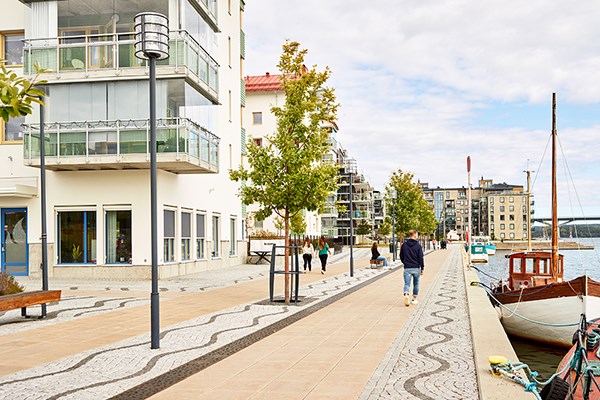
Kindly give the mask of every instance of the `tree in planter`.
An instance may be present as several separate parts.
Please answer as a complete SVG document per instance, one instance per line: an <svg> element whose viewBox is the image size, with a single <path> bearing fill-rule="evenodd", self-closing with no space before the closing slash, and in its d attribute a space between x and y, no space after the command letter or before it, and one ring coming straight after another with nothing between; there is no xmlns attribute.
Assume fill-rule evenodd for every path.
<svg viewBox="0 0 600 400"><path fill-rule="evenodd" d="M422 191L418 184L412 182L414 175L399 169L392 174L386 189L386 197L388 204L388 212L394 216L395 228L395 236L401 241L404 236L409 230L414 229L418 230L422 234L429 234L433 232L437 226L437 222L434 213L422 196ZM392 188L396 193L395 198L392 198Z"/></svg>
<svg viewBox="0 0 600 400"><path fill-rule="evenodd" d="M355 231L356 235L360 236L362 240L359 240L359 243L361 243L363 238L362 237L366 235L368 235L372 233L372 228L370 224L365 220L361 220L357 227Z"/></svg>
<svg viewBox="0 0 600 400"><path fill-rule="evenodd" d="M338 170L334 163L322 161L329 148L328 141L330 130L322 125L326 122L336 121L338 106L333 89L324 87L331 73L328 67L322 72L318 72L315 65L309 69L304 66L307 50L301 49L299 43L286 41L278 66L281 73L281 84L285 93L285 103L280 107L272 107L271 111L277 119L277 128L275 132L266 136L267 142L262 148L249 139L247 146L247 153L250 169L246 169L242 166L230 172L230 178L235 181L248 182L240 190L240 196L244 204L256 204L260 207L257 213L258 218L265 219L274 213L283 219L285 242L289 246L290 220L303 210L314 211L324 209L328 195L337 188ZM290 280L289 275L285 273L285 302L289 303ZM285 272L289 272L289 250L286 248Z"/></svg>

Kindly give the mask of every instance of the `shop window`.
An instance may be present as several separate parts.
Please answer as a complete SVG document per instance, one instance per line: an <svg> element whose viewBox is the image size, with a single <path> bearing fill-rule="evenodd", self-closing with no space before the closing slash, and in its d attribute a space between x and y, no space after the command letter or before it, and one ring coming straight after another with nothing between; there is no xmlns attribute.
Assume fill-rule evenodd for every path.
<svg viewBox="0 0 600 400"><path fill-rule="evenodd" d="M71 212L58 212L58 264L96 264L96 211L73 211Z"/></svg>
<svg viewBox="0 0 600 400"><path fill-rule="evenodd" d="M231 217L230 222L230 250L229 254L234 256L237 252L237 247L236 226L236 219Z"/></svg>
<svg viewBox="0 0 600 400"><path fill-rule="evenodd" d="M183 212L181 214L181 260L191 260L191 213Z"/></svg>
<svg viewBox="0 0 600 400"><path fill-rule="evenodd" d="M202 259L206 258L205 251L205 215L197 214L196 217L196 259Z"/></svg>
<svg viewBox="0 0 600 400"><path fill-rule="evenodd" d="M121 211L106 211L106 264L131 264L132 260L131 213L130 209Z"/></svg>
<svg viewBox="0 0 600 400"><path fill-rule="evenodd" d="M174 251L175 249L175 211L171 210L164 210L164 234L163 232L164 240L164 262L173 262L175 259Z"/></svg>
<svg viewBox="0 0 600 400"><path fill-rule="evenodd" d="M213 242L212 257L216 257L215 258L220 256L220 217L218 216L213 216L212 219L212 230Z"/></svg>

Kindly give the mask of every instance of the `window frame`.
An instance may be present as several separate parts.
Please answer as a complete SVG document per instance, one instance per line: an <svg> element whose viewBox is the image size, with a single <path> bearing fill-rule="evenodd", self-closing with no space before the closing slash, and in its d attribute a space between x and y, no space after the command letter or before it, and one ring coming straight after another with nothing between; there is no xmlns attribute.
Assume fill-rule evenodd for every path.
<svg viewBox="0 0 600 400"><path fill-rule="evenodd" d="M175 251L175 244L177 228L177 210L170 208L163 208L163 263L171 263L176 262ZM166 217L165 219L166 212L173 212L173 236L168 236L165 234L166 224Z"/></svg>
<svg viewBox="0 0 600 400"><path fill-rule="evenodd" d="M206 253L206 213L195 213L196 227L196 260L207 260ZM199 216L203 221L203 230L202 235L199 234L201 233L198 229L199 226L198 221Z"/></svg>
<svg viewBox="0 0 600 400"><path fill-rule="evenodd" d="M192 217L193 213L188 210L182 210L180 214L180 237L181 253L180 255L181 261L191 261L191 254L192 232ZM185 220L184 215L187 215L189 219L187 221L189 236L184 236L184 226Z"/></svg>
<svg viewBox="0 0 600 400"><path fill-rule="evenodd" d="M64 209L56 209L56 248L55 252L57 265L66 266L82 266L80 265L89 266L94 266L98 265L98 244L98 210L94 208L84 208L80 209L76 208L66 208ZM83 239L82 237L83 245L83 249L81 249L83 260L82 262L63 262L61 255L62 245L61 220L61 213L83 213ZM88 241L88 213L93 213L95 220L94 233L96 244L95 254L91 255L95 257L93 261L87 262L87 256L88 252L93 251L88 249L87 243Z"/></svg>
<svg viewBox="0 0 600 400"><path fill-rule="evenodd" d="M260 110L260 112L252 112L252 125L263 125L263 114ZM259 117L258 116L260 117L260 121L258 123L257 120L255 117Z"/></svg>
<svg viewBox="0 0 600 400"><path fill-rule="evenodd" d="M25 39L25 30L9 30L0 32L0 59L6 61L6 55L5 51L6 51L5 41L7 36L23 36L23 39ZM22 63L20 64L4 64L8 69L15 68L21 68L25 65Z"/></svg>

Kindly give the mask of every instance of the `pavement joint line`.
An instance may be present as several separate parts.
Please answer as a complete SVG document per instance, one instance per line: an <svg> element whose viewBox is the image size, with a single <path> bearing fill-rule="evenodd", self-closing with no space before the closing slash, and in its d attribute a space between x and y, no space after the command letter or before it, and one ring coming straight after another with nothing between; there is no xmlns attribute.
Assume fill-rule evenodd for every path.
<svg viewBox="0 0 600 400"><path fill-rule="evenodd" d="M79 399L83 395L89 396L95 393L95 398L102 397L119 396L118 392L127 391L128 395L120 398L145 398L149 389L154 393L161 390L156 387L166 388L190 375L215 363L269 335L363 287L396 271L399 267L391 269L378 271L365 268L358 270L358 275L353 278L349 278L347 274L342 274L345 278L354 280L356 286L340 289L348 282L340 282L340 276L327 277L323 281L312 283L322 295L335 289L321 290L321 286L326 285L327 281L338 288L339 292L317 302L298 309L290 317L278 320L268 319L263 326L253 332L245 332L241 337L235 338L229 332L223 340L229 340L227 344L218 343L205 354L183 363L179 360L169 361L169 354L164 354L165 360L156 360L155 365L164 361L180 367L170 368L164 373L156 372L160 375L150 379L151 384L143 381L136 386L131 382L120 382L116 385L120 389L102 387L102 393L90 392L81 393L81 388L77 389L78 382L77 375L65 376L62 397ZM8 379L16 383L15 378L20 382L18 393L33 398L40 398L31 392L39 391L44 386L43 382L32 382L36 379L30 375L36 371L40 372L40 379L57 379L51 375L61 374L65 369L85 362L85 357L90 357L90 353L96 353L100 356L107 356L106 352L111 350L112 345L79 354L41 366L6 376L0 382L0 398L3 392L2 385L10 392ZM147 345L148 339L146 334L120 342L133 346ZM302 286L301 290L309 296L314 296L308 288ZM281 314L281 307L265 307L272 310L279 310L274 314ZM194 336L192 343L202 342L202 337ZM189 325L189 320L184 323L175 325L173 331L180 325ZM232 326L232 321L225 321L225 326ZM133 391L146 394L136 396ZM265 317L265 315L258 315L255 319ZM229 330L247 329L238 327ZM48 398L49 393L45 393L44 399ZM187 351L185 347L179 351ZM216 334L220 334L226 331L221 331ZM124 359L121 363L128 362Z"/></svg>

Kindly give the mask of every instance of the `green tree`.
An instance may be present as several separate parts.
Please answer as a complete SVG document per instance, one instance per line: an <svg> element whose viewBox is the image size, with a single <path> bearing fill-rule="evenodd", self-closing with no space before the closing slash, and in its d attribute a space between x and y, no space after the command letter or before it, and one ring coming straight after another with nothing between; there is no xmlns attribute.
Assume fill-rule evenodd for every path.
<svg viewBox="0 0 600 400"><path fill-rule="evenodd" d="M388 217L380 226L377 232L379 234L377 235L387 236L391 234L392 227L391 222L391 221Z"/></svg>
<svg viewBox="0 0 600 400"><path fill-rule="evenodd" d="M298 213L291 217L290 222L290 227L291 233L298 235L304 234L306 231L307 225L303 216L302 213Z"/></svg>
<svg viewBox="0 0 600 400"><path fill-rule="evenodd" d="M391 175L390 181L386 187L386 195L387 207L389 215L394 217L395 227L395 236L401 240L411 229L416 229L422 234L429 234L433 232L437 226L437 222L434 214L422 195L422 191L418 184L412 181L414 176L411 172L403 172L400 168ZM394 189L395 197L391 196Z"/></svg>
<svg viewBox="0 0 600 400"><path fill-rule="evenodd" d="M0 118L6 122L13 118L22 117L32 113L33 109L33 103L43 104L42 99L45 93L37 88L47 82L43 80L38 80L39 74L47 71L35 65L36 73L35 77L31 81L24 77L20 77L15 73L7 69L2 61L0 64Z"/></svg>
<svg viewBox="0 0 600 400"><path fill-rule="evenodd" d="M361 220L359 224L357 225L355 233L362 236L367 235L372 233L372 228L370 224L365 220Z"/></svg>
<svg viewBox="0 0 600 400"><path fill-rule="evenodd" d="M244 204L258 204L257 217L264 219L275 213L285 221L284 233L286 245L289 245L290 219L305 209L309 211L323 210L328 196L337 188L338 168L332 163L323 161L323 157L329 149L328 141L330 130L324 126L324 122L336 121L338 105L333 90L324 86L332 73L327 66L323 72L318 72L315 65L309 69L304 66L307 50L301 48L298 42L285 41L278 66L281 73L281 84L285 93L285 103L280 107L272 107L271 112L276 116L277 128L275 132L265 136L268 142L261 148L249 140L247 150L249 170L242 166L230 172L230 179L248 183L240 189L240 196ZM285 278L285 301L289 302L290 280L286 273ZM289 257L285 256L285 271L289 273Z"/></svg>

